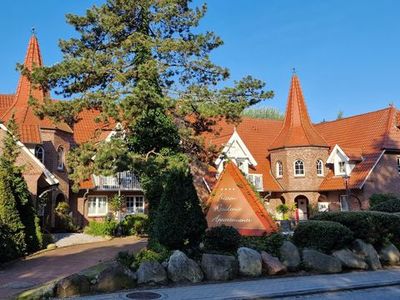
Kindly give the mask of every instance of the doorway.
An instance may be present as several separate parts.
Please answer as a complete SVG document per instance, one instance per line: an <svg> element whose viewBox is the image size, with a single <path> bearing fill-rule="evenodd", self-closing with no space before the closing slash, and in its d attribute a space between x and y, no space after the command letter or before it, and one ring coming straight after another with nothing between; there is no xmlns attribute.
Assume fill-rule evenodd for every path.
<svg viewBox="0 0 400 300"><path fill-rule="evenodd" d="M303 196L298 196L295 198L296 210L296 219L300 221L304 220L308 220L309 213L308 208L309 201L307 197Z"/></svg>

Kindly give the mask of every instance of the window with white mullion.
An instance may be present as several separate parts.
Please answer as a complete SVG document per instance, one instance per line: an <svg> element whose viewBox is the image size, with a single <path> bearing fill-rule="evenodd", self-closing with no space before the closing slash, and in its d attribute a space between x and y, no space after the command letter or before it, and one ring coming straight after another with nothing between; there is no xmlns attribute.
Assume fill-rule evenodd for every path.
<svg viewBox="0 0 400 300"><path fill-rule="evenodd" d="M305 175L304 162L300 160L296 160L294 164L294 173L296 177L301 177Z"/></svg>
<svg viewBox="0 0 400 300"><path fill-rule="evenodd" d="M105 216L108 212L108 204L107 197L105 196L89 196L88 199L88 216Z"/></svg>
<svg viewBox="0 0 400 300"><path fill-rule="evenodd" d="M128 213L143 213L144 211L145 206L144 203L144 197L142 196L127 196L125 197L126 201L126 208Z"/></svg>

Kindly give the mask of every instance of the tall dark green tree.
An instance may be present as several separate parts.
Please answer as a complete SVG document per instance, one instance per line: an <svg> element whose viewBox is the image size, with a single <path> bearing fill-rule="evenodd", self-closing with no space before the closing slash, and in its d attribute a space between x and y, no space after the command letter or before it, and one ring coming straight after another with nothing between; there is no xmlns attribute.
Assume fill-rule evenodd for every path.
<svg viewBox="0 0 400 300"><path fill-rule="evenodd" d="M248 76L236 82L233 87L218 88L230 75L226 68L215 65L210 58L210 53L224 42L212 32L200 32L197 28L206 11L206 5L194 7L189 0L107 0L103 5L90 7L83 16L67 15L67 22L75 28L78 34L76 38L60 41L63 60L53 66L34 69L29 75L34 82L40 84L46 90L53 89L71 101L59 102L45 101L45 105L38 105L35 99L31 99L39 116L47 115L55 119L73 123L79 111L86 108L97 108L101 113L99 120L107 121L112 118L122 124L123 129L119 138L115 138L103 145L82 144L70 154L71 178L76 182L87 177L91 173L107 173L134 167L141 177L147 199L154 197L149 206L160 204L161 196L167 188L168 171L175 174L172 170L176 157L184 154L206 160L208 152L201 138L203 132L209 130L215 119L223 117L233 122L239 121L243 109L262 100L273 97L272 91L265 91L263 82ZM153 176L156 169L160 176Z"/></svg>

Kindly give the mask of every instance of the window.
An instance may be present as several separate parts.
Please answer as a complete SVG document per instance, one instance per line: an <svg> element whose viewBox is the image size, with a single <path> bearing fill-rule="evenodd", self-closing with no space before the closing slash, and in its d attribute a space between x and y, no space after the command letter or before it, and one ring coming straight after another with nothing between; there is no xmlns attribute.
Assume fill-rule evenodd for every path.
<svg viewBox="0 0 400 300"><path fill-rule="evenodd" d="M400 156L398 156L397 159L397 168L399 175L400 173Z"/></svg>
<svg viewBox="0 0 400 300"><path fill-rule="evenodd" d="M247 178L250 183L255 187L257 191L262 191L263 189L263 178L261 174L248 174Z"/></svg>
<svg viewBox="0 0 400 300"><path fill-rule="evenodd" d="M59 170L63 170L64 168L64 151L63 147L60 146L57 151L57 169Z"/></svg>
<svg viewBox="0 0 400 300"><path fill-rule="evenodd" d="M35 154L36 158L38 158L41 163L44 163L44 148L41 146L36 146L35 149Z"/></svg>
<svg viewBox="0 0 400 300"><path fill-rule="evenodd" d="M88 199L88 216L104 216L107 214L108 210L108 204L107 197L105 196L89 196Z"/></svg>
<svg viewBox="0 0 400 300"><path fill-rule="evenodd" d="M344 162L340 162L338 163L339 167L339 173L342 174L346 174L346 163Z"/></svg>
<svg viewBox="0 0 400 300"><path fill-rule="evenodd" d="M317 176L323 176L324 172L323 168L323 164L322 160L317 160L316 164Z"/></svg>
<svg viewBox="0 0 400 300"><path fill-rule="evenodd" d="M296 160L294 164L294 166L295 176L300 177L300 176L304 176L305 174L304 166L304 162L300 160Z"/></svg>
<svg viewBox="0 0 400 300"><path fill-rule="evenodd" d="M348 199L347 195L340 195L340 203L341 211L349 211L349 206Z"/></svg>
<svg viewBox="0 0 400 300"><path fill-rule="evenodd" d="M283 176L283 165L281 161L278 161L276 164L276 177L278 178L282 178Z"/></svg>
<svg viewBox="0 0 400 300"><path fill-rule="evenodd" d="M126 205L127 211L129 213L144 213L145 204L144 201L144 197L142 196L127 196L125 197L126 201Z"/></svg>

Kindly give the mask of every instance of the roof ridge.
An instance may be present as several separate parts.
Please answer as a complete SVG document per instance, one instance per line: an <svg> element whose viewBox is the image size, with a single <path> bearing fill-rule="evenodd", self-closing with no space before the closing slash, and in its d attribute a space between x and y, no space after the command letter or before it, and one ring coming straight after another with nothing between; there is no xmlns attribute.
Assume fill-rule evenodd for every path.
<svg viewBox="0 0 400 300"><path fill-rule="evenodd" d="M391 109L391 107L386 108L373 111L371 111L364 113L359 114L350 116L348 117L344 117L340 119L332 120L328 121L324 121L317 123L313 124L316 125L320 125L328 123L338 122L346 120L353 118L354 118L367 115L376 113Z"/></svg>

